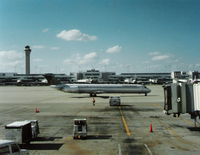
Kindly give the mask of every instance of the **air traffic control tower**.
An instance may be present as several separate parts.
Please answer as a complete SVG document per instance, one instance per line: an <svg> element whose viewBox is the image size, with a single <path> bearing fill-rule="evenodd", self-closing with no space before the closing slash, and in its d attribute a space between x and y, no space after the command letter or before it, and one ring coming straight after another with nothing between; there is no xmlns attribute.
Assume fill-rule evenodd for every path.
<svg viewBox="0 0 200 155"><path fill-rule="evenodd" d="M25 50L25 72L27 75L30 74L30 55L31 51L30 46L26 45L28 46L25 46L24 52Z"/></svg>

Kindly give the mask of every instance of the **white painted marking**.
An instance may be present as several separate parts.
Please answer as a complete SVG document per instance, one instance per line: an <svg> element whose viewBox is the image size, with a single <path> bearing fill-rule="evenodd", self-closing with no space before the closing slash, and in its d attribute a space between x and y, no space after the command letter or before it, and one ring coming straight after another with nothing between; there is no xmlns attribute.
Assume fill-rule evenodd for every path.
<svg viewBox="0 0 200 155"><path fill-rule="evenodd" d="M122 145L118 144L119 155L121 155L121 146Z"/></svg>
<svg viewBox="0 0 200 155"><path fill-rule="evenodd" d="M144 144L144 145L147 150L149 154L150 155L152 155L152 153L148 146L146 145L148 144Z"/></svg>

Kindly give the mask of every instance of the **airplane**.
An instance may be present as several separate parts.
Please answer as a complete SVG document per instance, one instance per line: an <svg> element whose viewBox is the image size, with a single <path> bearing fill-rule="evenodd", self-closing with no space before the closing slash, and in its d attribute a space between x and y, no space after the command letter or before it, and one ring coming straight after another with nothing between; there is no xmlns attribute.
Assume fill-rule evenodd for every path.
<svg viewBox="0 0 200 155"><path fill-rule="evenodd" d="M18 86L23 85L29 86L34 85L47 85L48 83L47 79L42 76L34 76L36 77L30 76L31 77L28 76L24 76L26 77L21 77L18 79L17 80L17 84Z"/></svg>
<svg viewBox="0 0 200 155"><path fill-rule="evenodd" d="M86 93L90 94L90 97L96 97L96 94L109 93L134 93L145 94L145 96L148 96L146 95L152 91L144 85L134 84L60 84L58 85L52 85L52 87L65 92L72 93Z"/></svg>
<svg viewBox="0 0 200 155"><path fill-rule="evenodd" d="M76 83L88 83L88 84L92 82L92 79L80 79L79 81L78 79Z"/></svg>
<svg viewBox="0 0 200 155"><path fill-rule="evenodd" d="M136 79L128 78L124 80L124 83L132 84L136 83Z"/></svg>

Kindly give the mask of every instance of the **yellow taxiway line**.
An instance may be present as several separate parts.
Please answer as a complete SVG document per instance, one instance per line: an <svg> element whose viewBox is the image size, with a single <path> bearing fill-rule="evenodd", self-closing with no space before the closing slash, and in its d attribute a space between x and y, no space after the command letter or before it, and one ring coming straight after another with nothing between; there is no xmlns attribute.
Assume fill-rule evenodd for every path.
<svg viewBox="0 0 200 155"><path fill-rule="evenodd" d="M121 115L121 119L126 133L129 137L131 135L131 131L129 130L128 125L126 121L120 106L119 105L119 110Z"/></svg>

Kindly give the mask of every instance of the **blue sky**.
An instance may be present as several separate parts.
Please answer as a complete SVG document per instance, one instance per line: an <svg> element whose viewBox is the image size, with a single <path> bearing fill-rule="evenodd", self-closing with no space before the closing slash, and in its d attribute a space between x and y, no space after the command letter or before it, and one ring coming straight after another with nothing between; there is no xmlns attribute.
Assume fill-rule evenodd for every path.
<svg viewBox="0 0 200 155"><path fill-rule="evenodd" d="M0 72L13 72L24 73L24 50L25 45L30 45L32 50L31 55L31 73L45 73L49 72L58 73L65 73L83 71L93 68L103 71L114 71L118 73L125 72L169 72L175 70L200 70L200 64L199 60L200 54L200 0L100 0L102 1L94 0L0 0Z"/></svg>

